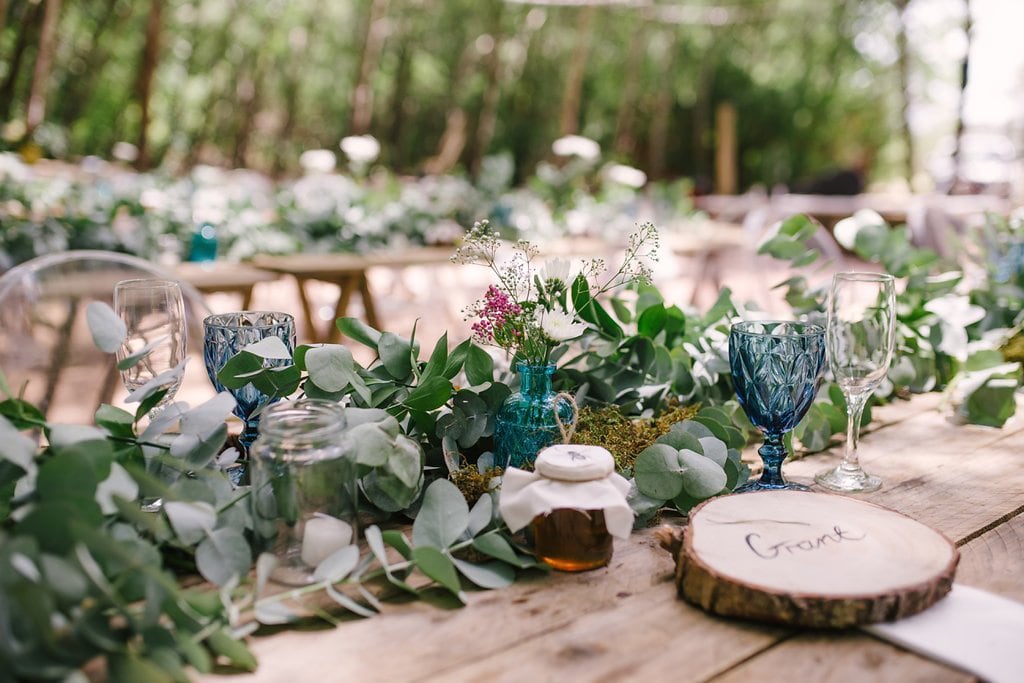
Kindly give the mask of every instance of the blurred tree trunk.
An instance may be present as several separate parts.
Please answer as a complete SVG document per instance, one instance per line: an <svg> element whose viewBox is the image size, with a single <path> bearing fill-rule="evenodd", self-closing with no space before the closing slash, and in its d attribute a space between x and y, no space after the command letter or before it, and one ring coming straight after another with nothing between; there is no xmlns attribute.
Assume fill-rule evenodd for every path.
<svg viewBox="0 0 1024 683"><path fill-rule="evenodd" d="M136 92L141 112L138 141L138 156L135 164L137 169L144 170L150 167L150 151L148 143L148 132L151 116L151 103L152 87L155 71L159 60L161 33L163 0L151 0L145 28L145 38L140 68L136 86Z"/></svg>
<svg viewBox="0 0 1024 683"><path fill-rule="evenodd" d="M391 156L390 161L393 166L399 166L402 137L407 111L406 101L411 80L412 49L403 39L399 45L398 61L389 110L391 114L387 136L388 145L385 146Z"/></svg>
<svg viewBox="0 0 1024 683"><path fill-rule="evenodd" d="M576 36L576 42L569 66L559 119L561 135L570 135L578 132L583 87L588 55L592 41L594 20L597 10L597 5L589 4L582 9Z"/></svg>
<svg viewBox="0 0 1024 683"><path fill-rule="evenodd" d="M79 73L68 77L62 87L63 95L58 103L52 108L53 112L69 128L80 116L95 89L96 83L111 55L109 42L102 39L111 25L116 13L117 0L106 0L93 28L87 50L81 58L83 65ZM132 15L130 9L120 12L119 25Z"/></svg>
<svg viewBox="0 0 1024 683"><path fill-rule="evenodd" d="M290 148L288 144L291 140L298 117L299 96L302 83L302 72L305 61L305 56L320 14L320 2L314 2L310 8L306 24L303 29L301 42L292 42L290 37L291 54L287 54L287 63L282 70L285 74L283 84L285 111L284 122L277 136L279 143L274 145L274 157L272 173L276 178L288 167Z"/></svg>
<svg viewBox="0 0 1024 683"><path fill-rule="evenodd" d="M32 131L44 120L50 75L56 44L56 34L60 16L61 0L45 0L45 5L43 21L28 100L26 115L27 135L31 135Z"/></svg>
<svg viewBox="0 0 1024 683"><path fill-rule="evenodd" d="M491 49L485 56L486 87L483 94L481 108L468 164L470 174L475 178L479 172L482 158L486 153L494 134L497 125L498 109L503 82L503 72L501 56L504 34L502 26L504 1L491 2Z"/></svg>
<svg viewBox="0 0 1024 683"><path fill-rule="evenodd" d="M622 91L616 121L613 150L617 153L632 157L636 150L636 137L634 129L640 93L640 73L647 46L646 24L642 22L633 33L626 62Z"/></svg>
<svg viewBox="0 0 1024 683"><path fill-rule="evenodd" d="M964 130L964 109L966 102L966 91L968 83L969 61L972 39L973 22L971 0L964 0L965 20L964 29L967 42L961 66L959 100L954 143L953 160L953 175L950 190L958 185L961 174L961 147Z"/></svg>
<svg viewBox="0 0 1024 683"><path fill-rule="evenodd" d="M895 4L899 15L899 25L896 38L898 82L902 99L900 133L906 150L905 177L908 182L912 181L915 172L916 154L915 146L909 122L910 96L910 79L911 61L907 33L907 6L910 0L896 0Z"/></svg>
<svg viewBox="0 0 1024 683"><path fill-rule="evenodd" d="M16 98L16 90L22 62L27 49L38 33L40 20L43 13L43 4L24 3L16 40L11 57L8 61L9 69L0 90L0 119L10 119L13 104Z"/></svg>
<svg viewBox="0 0 1024 683"><path fill-rule="evenodd" d="M443 174L451 170L458 162L467 142L468 136L468 116L458 100L458 94L464 91L466 84L473 72L477 54L473 40L462 51L449 91L453 101L446 118L446 127L439 142L436 154L424 163L424 171L429 174Z"/></svg>
<svg viewBox="0 0 1024 683"><path fill-rule="evenodd" d="M372 79L377 70L388 30L388 21L386 16L389 0L371 0L364 35L363 44L357 68L357 81L352 93L352 111L348 135L362 135L369 132L373 117L374 103Z"/></svg>
<svg viewBox="0 0 1024 683"><path fill-rule="evenodd" d="M0 36L2 36L4 32L6 25L6 19L8 7L8 0L0 0Z"/></svg>
<svg viewBox="0 0 1024 683"><path fill-rule="evenodd" d="M658 180L664 176L669 131L671 123L672 108L675 102L675 91L672 85L677 51L678 31L672 29L666 55L663 60L662 76L653 108L649 142L649 178ZM707 106L706 97L703 101L699 93L696 107Z"/></svg>

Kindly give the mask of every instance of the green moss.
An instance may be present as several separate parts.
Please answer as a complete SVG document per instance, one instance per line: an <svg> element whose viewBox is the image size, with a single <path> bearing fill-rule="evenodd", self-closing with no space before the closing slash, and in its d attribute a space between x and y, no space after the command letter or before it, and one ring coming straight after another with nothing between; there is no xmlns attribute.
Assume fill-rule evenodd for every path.
<svg viewBox="0 0 1024 683"><path fill-rule="evenodd" d="M1024 362L1024 334L1018 334L1012 338L1000 349L1004 357L1007 362Z"/></svg>
<svg viewBox="0 0 1024 683"><path fill-rule="evenodd" d="M491 481L502 474L502 468L494 468L481 473L475 465L466 465L450 475L450 479L464 496L469 506L474 505L478 499L490 490Z"/></svg>
<svg viewBox="0 0 1024 683"><path fill-rule="evenodd" d="M580 444L601 446L607 448L614 457L618 470L630 472L637 454L649 446L660 436L668 431L677 422L694 417L700 408L696 405L688 406L673 405L655 419L625 417L618 407L612 406L598 409L584 408L580 413L578 426L573 441Z"/></svg>

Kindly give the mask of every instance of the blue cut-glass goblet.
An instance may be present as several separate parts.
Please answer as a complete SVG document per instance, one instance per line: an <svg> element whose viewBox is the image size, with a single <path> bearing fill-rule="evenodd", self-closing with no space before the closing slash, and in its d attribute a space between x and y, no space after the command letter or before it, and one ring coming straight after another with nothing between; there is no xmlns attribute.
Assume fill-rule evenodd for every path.
<svg viewBox="0 0 1024 683"><path fill-rule="evenodd" d="M779 321L750 321L733 325L730 333L729 352L733 384L739 401L751 422L764 433L764 444L759 450L764 466L761 478L751 480L736 490L742 492L766 489L807 489L801 485L784 481L780 468L788 453L782 437L800 422L814 400L823 372L825 361L825 330L818 325Z"/></svg>
<svg viewBox="0 0 1024 683"><path fill-rule="evenodd" d="M232 357L249 345L269 337L278 337L291 352L295 346L295 328L293 315L279 312L244 311L209 316L204 321L204 359L209 378L218 391L229 391L236 400L235 415L242 419L244 426L239 438L240 443L244 450L242 457L247 459L250 447L258 435L259 421L259 409L273 401L251 383L237 389L227 389L218 381L217 374ZM291 365L291 359L274 360L264 359L264 367L279 367Z"/></svg>

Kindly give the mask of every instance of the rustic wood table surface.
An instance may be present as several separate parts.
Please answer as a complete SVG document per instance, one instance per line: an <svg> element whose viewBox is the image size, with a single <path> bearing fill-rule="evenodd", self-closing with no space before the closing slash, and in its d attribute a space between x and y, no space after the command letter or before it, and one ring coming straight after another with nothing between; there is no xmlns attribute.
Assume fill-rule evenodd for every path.
<svg viewBox="0 0 1024 683"><path fill-rule="evenodd" d="M470 593L468 607L446 610L423 602L389 605L381 616L317 630L288 630L254 637L251 644L260 664L255 674L205 677L205 681L520 681L539 682L616 681L853 681L972 681L974 677L857 631L826 632L786 628L715 618L677 599L671 578L673 562L647 529L618 544L609 567L581 574L557 573L520 580L505 590ZM863 498L895 509L939 530L957 543L962 557L956 581L1024 602L1024 418L1016 417L1001 430L952 424L934 396L923 396L875 410L876 423L860 444L864 467L884 477L884 488ZM808 484L817 470L838 463L841 448L785 464L786 476Z"/></svg>

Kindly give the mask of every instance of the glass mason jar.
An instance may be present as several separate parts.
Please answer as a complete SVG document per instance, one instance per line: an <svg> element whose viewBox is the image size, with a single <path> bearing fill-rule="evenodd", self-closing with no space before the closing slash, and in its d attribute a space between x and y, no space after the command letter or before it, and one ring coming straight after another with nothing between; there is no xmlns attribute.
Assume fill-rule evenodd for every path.
<svg viewBox="0 0 1024 683"><path fill-rule="evenodd" d="M252 506L256 539L263 542L263 549L277 556L278 564L271 576L272 580L291 585L303 585L313 582L313 571L322 561L335 552L357 541L357 472L354 458L345 442L347 424L343 408L334 402L317 399L302 399L277 404L263 412L259 436L253 445L251 456Z"/></svg>
<svg viewBox="0 0 1024 683"><path fill-rule="evenodd" d="M573 407L568 401L559 401L552 387L552 379L555 369L555 364L533 365L521 362L517 366L521 388L505 400L497 415L495 431L495 465L502 468L532 466L538 453L544 448L559 441L561 437L556 417L556 410L563 425L568 426L573 422Z"/></svg>

